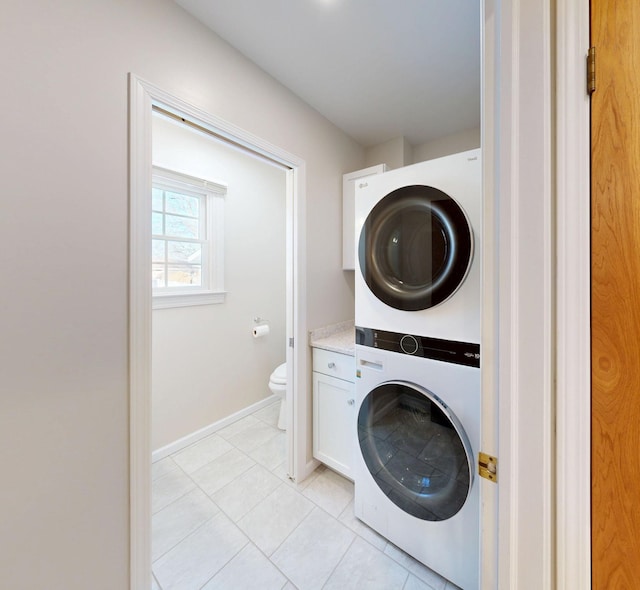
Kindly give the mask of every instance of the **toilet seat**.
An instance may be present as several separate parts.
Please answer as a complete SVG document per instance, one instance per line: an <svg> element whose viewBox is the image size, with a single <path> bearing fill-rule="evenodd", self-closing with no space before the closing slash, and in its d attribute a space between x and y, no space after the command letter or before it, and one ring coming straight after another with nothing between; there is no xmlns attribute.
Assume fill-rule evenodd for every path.
<svg viewBox="0 0 640 590"><path fill-rule="evenodd" d="M276 368L273 372L270 377L270 383L278 385L286 385L287 381L287 370L286 363L283 363Z"/></svg>
<svg viewBox="0 0 640 590"><path fill-rule="evenodd" d="M269 388L273 394L278 395L281 399L279 416L277 425L279 429L286 430L286 405L285 398L287 390L287 365L286 362L278 366L273 372L270 377L269 384Z"/></svg>

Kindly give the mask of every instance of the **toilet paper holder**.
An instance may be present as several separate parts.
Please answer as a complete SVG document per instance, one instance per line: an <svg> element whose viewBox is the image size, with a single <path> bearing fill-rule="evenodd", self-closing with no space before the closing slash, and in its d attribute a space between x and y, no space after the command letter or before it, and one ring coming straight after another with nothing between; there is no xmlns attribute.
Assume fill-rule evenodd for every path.
<svg viewBox="0 0 640 590"><path fill-rule="evenodd" d="M268 320L264 318L262 318L258 316L259 317L254 317L253 320L255 324L259 324L268 323Z"/></svg>
<svg viewBox="0 0 640 590"><path fill-rule="evenodd" d="M254 339L261 338L269 335L270 331L269 323L263 322L265 323L260 323L255 325L252 330L252 334Z"/></svg>

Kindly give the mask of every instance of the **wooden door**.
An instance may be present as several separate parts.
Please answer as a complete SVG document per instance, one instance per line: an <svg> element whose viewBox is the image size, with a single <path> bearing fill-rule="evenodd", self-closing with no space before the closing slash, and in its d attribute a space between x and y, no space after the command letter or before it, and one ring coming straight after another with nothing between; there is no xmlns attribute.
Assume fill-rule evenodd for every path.
<svg viewBox="0 0 640 590"><path fill-rule="evenodd" d="M594 590L640 589L640 2L636 0L591 0L591 43L596 49L597 79L595 92L592 96L592 435L592 565Z"/></svg>

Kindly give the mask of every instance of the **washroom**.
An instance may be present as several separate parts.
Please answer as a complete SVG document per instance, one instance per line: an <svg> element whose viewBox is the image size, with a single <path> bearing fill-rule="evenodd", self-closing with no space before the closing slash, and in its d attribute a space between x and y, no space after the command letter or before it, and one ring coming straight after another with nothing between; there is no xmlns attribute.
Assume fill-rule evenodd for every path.
<svg viewBox="0 0 640 590"><path fill-rule="evenodd" d="M271 395L268 386L270 373L286 359L286 169L167 113L154 111L152 127L152 150L154 182L153 222L152 401L152 452L156 461L206 434L206 428L230 418L237 419L248 408L255 409ZM285 443L283 434L271 442L282 454Z"/></svg>

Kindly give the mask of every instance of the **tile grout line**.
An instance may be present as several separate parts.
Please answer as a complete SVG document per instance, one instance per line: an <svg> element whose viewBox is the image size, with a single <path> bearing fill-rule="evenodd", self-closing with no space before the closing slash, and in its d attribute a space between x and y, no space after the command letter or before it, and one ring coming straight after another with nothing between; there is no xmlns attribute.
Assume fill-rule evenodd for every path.
<svg viewBox="0 0 640 590"><path fill-rule="evenodd" d="M290 583L297 588L293 582L271 559L259 546L252 541L250 541L253 546L264 556L275 569L283 575L286 581L282 588L283 588L288 584L286 583ZM276 552L279 547L273 551L272 556Z"/></svg>
<svg viewBox="0 0 640 590"><path fill-rule="evenodd" d="M215 502L211 496L202 490L211 500L218 508L248 540L248 541L238 553L237 553L222 567L205 583L205 585L219 573L234 558L249 544L256 548L278 572L282 574L285 579L285 581L282 587L283 589L290 582L295 588L295 585L284 572L282 572L278 566L271 560L270 556L266 555L262 550L245 532L239 525L237 521L228 514L217 504ZM274 475L280 482L278 486L263 498L261 499L259 503L264 501L272 495L276 493L276 491L287 483L273 473L273 470L269 470L263 465L254 460L254 464L251 468L256 465L259 465L265 469L270 473ZM235 449L242 453L250 459L253 460L246 452L240 449L231 443ZM241 474L233 480L226 485L229 485L238 479L240 476L248 471L248 469ZM277 551L277 547L273 552L272 555ZM276 468L282 464L279 462ZM252 510L249 510L242 518ZM273 438L279 434L278 432ZM225 485L220 489L224 489Z"/></svg>
<svg viewBox="0 0 640 590"><path fill-rule="evenodd" d="M175 503L193 491L193 489L189 490L173 500L166 505L159 509L155 512L152 512L152 517ZM177 470L179 470L193 483L197 486L197 484L193 480L188 473L187 473L176 463ZM155 481L157 481L171 474L171 472L159 478ZM153 484L157 482L152 482Z"/></svg>
<svg viewBox="0 0 640 590"><path fill-rule="evenodd" d="M333 568L324 582L321 588L325 588L327 584L336 570L339 566L344 560L348 552L355 542L358 536L353 530L354 534L354 537L349 545L346 549L341 557ZM347 528L349 527L344 527Z"/></svg>
<svg viewBox="0 0 640 590"><path fill-rule="evenodd" d="M243 451L239 449L233 444L233 448L212 460L207 463L198 469L193 472L196 472L217 460L223 457L234 450L239 452L246 456L249 460L253 461L253 465L250 466L235 477L221 488L222 489L235 481L250 469L257 463ZM192 475L184 471L185 474L203 494L213 502L220 511L223 511L215 502L212 497L197 481L193 479Z"/></svg>
<svg viewBox="0 0 640 590"><path fill-rule="evenodd" d="M301 520L291 531L280 543L272 552L271 555L266 557L269 559L274 566L278 567L272 560L271 558L280 548L294 533L311 514L315 508L317 508L313 502L311 502L314 506Z"/></svg>
<svg viewBox="0 0 640 590"><path fill-rule="evenodd" d="M249 544L251 544L256 547L275 568L284 576L287 581L283 587L289 582L293 583L277 566L269 557L265 555L262 551L241 528L236 520L230 516L227 512L217 504L210 494L205 491L191 476L191 474L186 472L176 461L172 459L176 465L193 483L196 489L200 490L214 505L218 509L218 513L222 513L233 525L248 541L221 567L205 582L201 588L203 587L220 572ZM286 484L283 480L274 474L272 470L267 469L267 468L256 461L251 457L243 450L239 448L234 444L228 441L227 442L234 448L221 455L221 457L230 452L234 449L241 453L246 457L254 462L249 468L239 474L232 480L225 485L222 489L228 485L234 482L245 473L256 465L259 465L271 473L280 480L280 484L266 496L260 501L263 501L274 493L278 489L282 486ZM217 516L217 514L212 517L213 518L208 519L184 537L168 550L156 559L159 559L195 533L203 526ZM193 490L191 490L167 506L171 506L172 504L180 499L185 496ZM210 462L202 466L200 469L219 458L218 457ZM273 438L279 434L280 433L276 433ZM173 454L168 457L173 457ZM257 449L259 445L255 447ZM256 418L259 420L261 418ZM280 462L278 466L281 464ZM316 504L312 502L314 505Z"/></svg>
<svg viewBox="0 0 640 590"><path fill-rule="evenodd" d="M218 513L215 514L215 515L207 519L201 523L184 537L177 542L169 549L155 559L152 563L152 571L153 569L153 564L160 560L174 549L183 542L190 538L204 526L210 522L215 519Z"/></svg>
<svg viewBox="0 0 640 590"><path fill-rule="evenodd" d="M203 493L206 498L217 508L218 512L204 521L185 536L178 541L169 549L152 561L152 568L154 563L166 555L184 541L191 536L206 524L212 520L220 513L229 519L232 523L243 535L249 539L247 535L240 529L234 519L231 518L213 499L191 476L191 474L187 473L181 466L174 461L178 469L193 483L195 487L155 513L156 514L169 507L185 497L196 489ZM247 469L237 476L233 481L249 470ZM234 446L234 449L241 451Z"/></svg>
<svg viewBox="0 0 640 590"><path fill-rule="evenodd" d="M235 553L209 578L200 586L200 590L205 586L217 575L238 555L243 551L245 547L251 543L251 540L245 535L247 542Z"/></svg>
<svg viewBox="0 0 640 590"><path fill-rule="evenodd" d="M252 462L252 465L240 473L232 480L226 484L221 489L233 483L250 469L257 465L276 477L280 482L278 486L257 503L263 502L281 488L282 484L285 484L311 504L312 508L285 538L274 550L271 555L275 554L278 550L299 528L310 516L313 512L314 507L319 509L327 516L353 534L353 539L329 574L326 581L323 584L323 588L344 559L349 550L358 539L365 541L370 546L384 555L391 558L382 550L377 547L352 527L340 521L340 517L348 507L349 503L343 508L337 516L332 515L322 506L312 498L303 493L324 471L324 469L303 488L299 489L298 485L291 485L274 472L285 462L280 462L272 468L270 468L251 457L249 453L260 447L260 444L254 446L251 450L247 451L240 449L236 444L223 437L219 437L227 442L233 447L227 453L234 449L238 451ZM212 503L217 508L218 513L201 524L177 543L170 549L157 558L158 560L196 532L203 526L214 518L220 513L226 517L234 526L247 540L237 552L204 583L203 587L208 583L217 575L242 551L249 545L253 546L262 554L272 567L282 575L286 581L282 588L290 584L295 585L285 573L248 537L240 527L237 521L233 518L222 508L218 505L211 495L204 490L193 478L191 474L186 472L174 459L174 455L169 455L173 463L184 475L186 475L195 487L187 492L164 507L161 510L170 506L196 489L203 493ZM405 585L411 574L409 570L393 558L394 562L405 570L407 576L403 585ZM256 417L256 420L275 429L276 427L264 419ZM217 457L199 468L200 470L220 457ZM273 440L280 432L276 432L267 442ZM155 582L161 587L154 574Z"/></svg>

